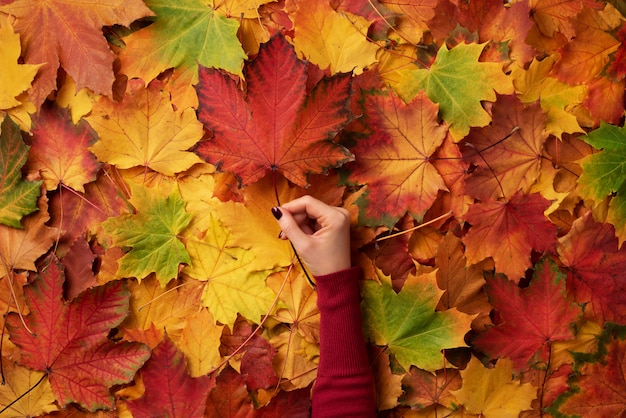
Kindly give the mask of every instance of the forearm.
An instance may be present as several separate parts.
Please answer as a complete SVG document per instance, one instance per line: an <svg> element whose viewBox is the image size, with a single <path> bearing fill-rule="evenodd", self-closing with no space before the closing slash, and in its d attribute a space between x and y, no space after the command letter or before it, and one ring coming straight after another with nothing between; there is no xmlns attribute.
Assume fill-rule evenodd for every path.
<svg viewBox="0 0 626 418"><path fill-rule="evenodd" d="M361 273L357 267L320 277L316 277L318 294L318 306L321 314L320 325L320 359L313 397L313 418L332 417L375 417L375 400L373 380L361 324L360 297L358 281Z"/></svg>

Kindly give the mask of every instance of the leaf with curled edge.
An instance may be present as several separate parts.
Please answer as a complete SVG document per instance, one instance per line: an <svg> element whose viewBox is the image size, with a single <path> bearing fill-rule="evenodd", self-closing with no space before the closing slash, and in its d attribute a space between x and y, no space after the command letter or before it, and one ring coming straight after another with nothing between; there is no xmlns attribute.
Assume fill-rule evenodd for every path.
<svg viewBox="0 0 626 418"><path fill-rule="evenodd" d="M114 385L129 382L150 355L150 349L142 344L124 342L114 343L106 337L112 329L120 324L128 312L129 293L122 281L110 282L103 286L95 287L84 292L69 303L63 301L64 274L61 265L54 257L50 257L39 272L36 279L23 290L31 313L24 317L27 330L16 313L10 313L6 321L11 339L21 350L20 364L32 369L47 372L51 387L60 406L75 402L92 411L99 409L113 409L114 399L109 390Z"/></svg>
<svg viewBox="0 0 626 418"><path fill-rule="evenodd" d="M269 42L262 45L256 58L246 65L244 72L247 93L245 97L234 80L216 70L200 66L197 90L199 98L198 119L213 133L213 137L200 143L196 151L207 161L217 165L223 170L233 172L239 179L242 186L254 183L270 172L279 171L289 180L302 187L307 187L309 174L326 172L330 168L339 166L353 158L347 150L333 141L333 137L352 117L348 107L351 90L351 77L348 73L319 81L311 91L307 93L307 63L298 59L291 45L280 35L276 35Z"/></svg>

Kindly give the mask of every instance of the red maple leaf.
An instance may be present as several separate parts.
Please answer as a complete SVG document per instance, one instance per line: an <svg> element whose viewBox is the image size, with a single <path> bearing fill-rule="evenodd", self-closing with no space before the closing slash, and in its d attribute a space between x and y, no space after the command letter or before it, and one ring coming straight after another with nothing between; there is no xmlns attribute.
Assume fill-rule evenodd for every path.
<svg viewBox="0 0 626 418"><path fill-rule="evenodd" d="M547 362L550 354L551 343L555 341L568 340L574 337L570 324L576 321L582 310L573 303L567 300L565 280L565 276L551 260L545 259L536 266L535 274L528 287L521 290L514 282L499 275L487 281L486 292L492 305L499 312L502 322L481 334L473 341L473 345L493 358L506 357L512 359L516 371L521 371L537 362Z"/></svg>
<svg viewBox="0 0 626 418"><path fill-rule="evenodd" d="M145 388L145 395L138 399L126 402L134 418L167 417L199 417L203 416L209 391L214 384L214 378L205 375L195 378L191 378L187 370L184 356L166 334L164 338L153 350L152 355L140 371Z"/></svg>
<svg viewBox="0 0 626 418"><path fill-rule="evenodd" d="M584 364L572 382L577 386L577 390L569 392L573 395L566 398L565 402L559 407L559 411L568 414L585 417L623 417L626 412L626 377L624 372L626 363L626 341L612 340L609 346L606 361L601 362Z"/></svg>
<svg viewBox="0 0 626 418"><path fill-rule="evenodd" d="M585 304L585 316L601 324L607 321L622 323L626 322L626 284L624 280L624 273L626 269L626 246L618 247L618 240L615 236L615 231L613 226L609 224L601 224L595 221L590 211L574 222L568 234L559 240L558 252L562 261L567 268L567 282L568 292L579 304Z"/></svg>
<svg viewBox="0 0 626 418"><path fill-rule="evenodd" d="M129 382L150 355L150 349L142 344L125 342L115 343L107 338L108 333L124 319L128 312L130 294L122 281L115 281L85 291L68 304L62 300L64 275L60 263L54 258L47 258L37 277L24 291L30 313L25 319L26 329L16 313L10 313L6 321L11 339L21 350L20 363L25 367L46 372L53 391L61 407L74 402L92 411L99 409L113 409L114 398L109 391L110 386Z"/></svg>
<svg viewBox="0 0 626 418"><path fill-rule="evenodd" d="M199 98L198 118L213 134L213 138L202 142L197 149L199 155L224 170L233 172L240 180L242 186L254 183L271 171L279 171L289 180L300 186L308 186L307 176L312 173L322 173L330 168L339 166L353 158L347 149L333 142L332 137L350 121L349 101L351 90L351 76L347 74L321 80L307 94L307 63L298 59L292 47L281 34L261 46L258 57L245 66L246 96L238 88L236 83L224 73L200 66L197 90Z"/></svg>
<svg viewBox="0 0 626 418"><path fill-rule="evenodd" d="M255 416L255 411L252 405L245 383L245 376L241 375L229 366L222 371L216 380L216 385L210 390L205 413L206 417L251 418Z"/></svg>
<svg viewBox="0 0 626 418"><path fill-rule="evenodd" d="M311 416L310 412L311 400L310 396L311 388L303 388L291 391L280 391L271 401L268 405L257 410L256 418L281 418L285 417L294 418L308 418Z"/></svg>
<svg viewBox="0 0 626 418"><path fill-rule="evenodd" d="M267 388L276 384L278 380L272 366L272 361L276 353L276 351L266 339L259 335L251 336L253 329L251 324L240 316L234 325L232 333L227 329L224 330L221 340L221 355L225 356L234 353L235 351L244 353L241 362L240 372L246 377L246 384L249 390L256 390L262 388ZM239 350L242 344L245 344L243 350Z"/></svg>
<svg viewBox="0 0 626 418"><path fill-rule="evenodd" d="M524 195L518 192L507 202L489 200L471 205L464 219L472 226L463 240L466 247L466 256L469 264L475 264L488 257L492 257L495 263L496 270L505 274L512 280L516 281L523 277L526 269L531 266L530 257L532 250L543 252L552 252L556 246L556 227L544 215L544 211L549 207L549 202L538 194Z"/></svg>

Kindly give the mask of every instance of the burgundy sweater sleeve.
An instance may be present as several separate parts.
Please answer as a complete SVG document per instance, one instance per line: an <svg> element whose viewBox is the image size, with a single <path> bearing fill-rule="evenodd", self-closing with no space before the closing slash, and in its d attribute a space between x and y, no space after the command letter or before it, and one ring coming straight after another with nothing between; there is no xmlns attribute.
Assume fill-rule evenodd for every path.
<svg viewBox="0 0 626 418"><path fill-rule="evenodd" d="M349 417L367 418L376 416L376 406L373 379L362 329L360 304L359 279L362 273L359 267L349 269L316 278L318 297L318 306L320 313L320 358L316 381L313 389L312 418Z"/></svg>

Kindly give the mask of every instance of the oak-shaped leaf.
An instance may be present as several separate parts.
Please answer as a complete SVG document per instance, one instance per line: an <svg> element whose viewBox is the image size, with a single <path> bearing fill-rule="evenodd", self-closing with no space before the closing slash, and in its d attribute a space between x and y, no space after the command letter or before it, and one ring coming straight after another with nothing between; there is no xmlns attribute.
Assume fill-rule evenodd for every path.
<svg viewBox="0 0 626 418"><path fill-rule="evenodd" d="M432 371L442 368L444 364L443 349L466 346L463 337L470 328L472 317L461 313L454 309L436 313L435 308L442 292L437 289L435 272L408 278L399 294L396 294L389 283L378 284L373 281L364 281L362 308L365 335L376 345L387 346L406 371L413 365L425 370Z"/></svg>
<svg viewBox="0 0 626 418"><path fill-rule="evenodd" d="M102 27L119 24L127 26L135 20L153 14L141 0L132 0L121 3L115 0L106 0L95 3L86 3L63 0L54 0L43 3L36 0L27 0L4 5L0 4L0 11L17 17L15 29L21 35L25 62L29 64L46 63L39 70L38 76L33 83L33 92L31 96L35 105L40 105L56 87L57 73L60 66L75 80L78 89L87 87L99 94L111 95L114 78L113 65L116 56L111 50L102 32Z"/></svg>
<svg viewBox="0 0 626 418"><path fill-rule="evenodd" d="M235 81L217 70L200 67L197 90L199 98L198 119L213 133L213 137L200 143L196 151L209 162L220 166L221 170L233 172L240 180L242 186L254 183L269 172L277 171L299 186L308 186L308 174L324 172L330 168L339 166L353 158L350 152L333 141L333 137L352 118L348 107L351 88L351 76L344 74L321 80L307 93L307 63L298 59L291 45L280 35L276 35L268 42L262 45L256 58L245 66L246 94L242 93Z"/></svg>
<svg viewBox="0 0 626 418"><path fill-rule="evenodd" d="M190 256L178 236L191 220L191 215L184 210L184 203L177 188L173 187L167 195L156 190L140 186L132 186L132 195L131 202L138 212L134 214L124 214L114 218L107 219L102 225L107 233L111 235L115 246L131 249L119 260L118 277L135 277L140 280L152 272L156 274L163 287L173 278L177 277L180 263L190 263Z"/></svg>
<svg viewBox="0 0 626 418"><path fill-rule="evenodd" d="M554 250L556 246L556 226L545 217L544 212L549 207L549 202L538 194L524 194L517 192L507 202L489 200L471 205L464 219L471 224L471 228L463 239L466 249L466 255L468 263L474 264L488 257L492 257L495 263L496 271L506 274L508 278L517 282L531 265L530 255L532 250L540 252L549 252Z"/></svg>
<svg viewBox="0 0 626 418"><path fill-rule="evenodd" d="M6 115L0 127L0 223L17 228L24 228L20 222L22 217L37 210L37 200L40 194L40 186L43 181L28 181L23 178L21 170L28 158L29 147L24 144L19 126Z"/></svg>
<svg viewBox="0 0 626 418"><path fill-rule="evenodd" d="M351 173L348 181L369 185L367 194L360 203L365 208L360 212L364 223L382 224L391 228L406 211L416 219L421 220L436 198L439 191L447 189L441 176L432 163L432 156L443 142L448 129L439 123L437 115L438 106L434 104L421 92L407 105L393 92L387 91L365 95L364 100L364 116L372 134L359 142L352 150L356 157L355 161L349 164Z"/></svg>
<svg viewBox="0 0 626 418"><path fill-rule="evenodd" d="M215 383L215 378L205 375L194 378L189 375L185 358L166 333L163 340L152 350L152 354L141 369L140 373L145 389L144 395L136 400L127 401L128 406L134 418L167 417L202 417L205 409L208 393Z"/></svg>
<svg viewBox="0 0 626 418"><path fill-rule="evenodd" d="M582 312L580 307L567 299L565 276L554 262L547 258L536 265L535 273L528 287L521 289L513 281L501 276L492 277L487 281L486 292L491 303L499 314L502 322L480 334L473 342L473 346L487 354L492 358L507 357L511 359L516 372L522 371L537 364L546 365L550 361L552 342L574 339L572 324L576 321Z"/></svg>
<svg viewBox="0 0 626 418"><path fill-rule="evenodd" d="M141 344L125 342L115 343L107 338L110 330L120 324L128 312L129 293L122 281L116 281L86 290L69 303L63 301L64 273L60 264L54 257L48 257L35 280L25 288L25 296L31 312L24 318L25 327L16 313L10 313L6 321L11 339L21 350L20 364L32 369L47 372L49 381L56 398L61 406L76 402L90 411L98 409L113 409L114 399L109 390L110 386L129 382L150 355L149 348Z"/></svg>

